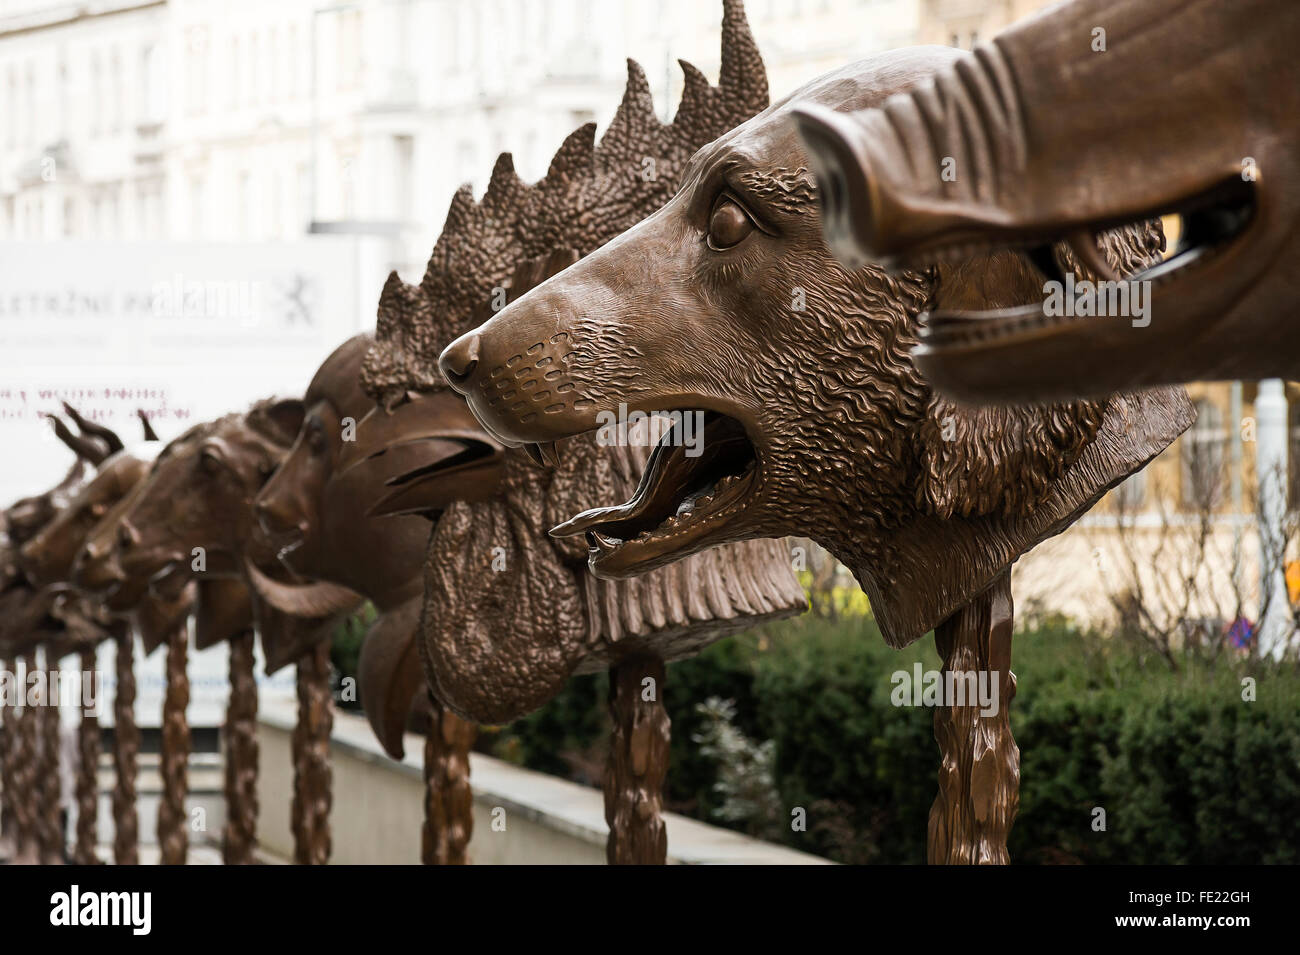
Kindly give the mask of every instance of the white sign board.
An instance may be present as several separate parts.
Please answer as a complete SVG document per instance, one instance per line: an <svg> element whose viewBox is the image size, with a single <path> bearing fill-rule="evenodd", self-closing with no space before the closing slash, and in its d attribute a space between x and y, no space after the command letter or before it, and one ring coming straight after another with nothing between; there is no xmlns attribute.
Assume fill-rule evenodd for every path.
<svg viewBox="0 0 1300 955"><path fill-rule="evenodd" d="M144 409L164 442L195 424L241 409L266 396L301 396L320 362L349 336L374 327L375 307L383 279L372 239L315 235L293 243L243 244L152 242L0 242L0 449L0 507L53 486L67 471L73 456L54 436L45 415L59 412L65 399L88 419L111 426L130 447L143 436L135 411ZM227 697L225 647L191 655L192 699L189 718L196 726L220 723ZM139 669L138 717L143 725L157 725L161 704L163 652L158 653ZM105 646L100 673L112 674L111 650Z"/></svg>

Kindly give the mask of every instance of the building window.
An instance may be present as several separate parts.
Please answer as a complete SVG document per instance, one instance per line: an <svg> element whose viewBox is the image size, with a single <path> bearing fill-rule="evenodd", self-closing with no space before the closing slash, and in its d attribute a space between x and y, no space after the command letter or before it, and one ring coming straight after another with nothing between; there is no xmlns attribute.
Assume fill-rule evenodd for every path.
<svg viewBox="0 0 1300 955"><path fill-rule="evenodd" d="M14 66L10 65L7 72L7 95L9 122L4 123L6 144L10 149L14 148L17 142L17 133L19 110L19 97L17 72Z"/></svg>
<svg viewBox="0 0 1300 955"><path fill-rule="evenodd" d="M1227 450L1227 432L1223 419L1223 412L1215 402L1203 398L1196 402L1197 419L1182 439L1182 499L1185 510L1197 512L1214 511L1221 505L1225 497Z"/></svg>
<svg viewBox="0 0 1300 955"><path fill-rule="evenodd" d="M1122 515L1133 515L1141 512L1146 504L1147 484L1147 474L1145 468L1132 474L1115 488L1113 503L1115 510Z"/></svg>

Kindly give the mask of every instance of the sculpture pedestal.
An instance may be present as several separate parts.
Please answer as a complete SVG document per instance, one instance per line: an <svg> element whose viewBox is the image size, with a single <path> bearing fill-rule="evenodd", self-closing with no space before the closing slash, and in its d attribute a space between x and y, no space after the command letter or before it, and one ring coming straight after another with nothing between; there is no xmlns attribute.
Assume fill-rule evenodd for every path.
<svg viewBox="0 0 1300 955"><path fill-rule="evenodd" d="M137 783L137 770L140 736L134 717L136 690L133 655L133 635L129 625L123 622L114 622L116 646L115 665L116 687L114 706L114 748L115 786L112 796L112 808L114 820L114 860L117 865L138 865L138 817L136 805Z"/></svg>
<svg viewBox="0 0 1300 955"><path fill-rule="evenodd" d="M242 865L255 863L256 830L259 807L256 789L257 785L259 750L256 734L258 694L254 671L254 633L250 629L229 640L229 669L230 691L224 735L226 821L222 841L223 862L227 865Z"/></svg>
<svg viewBox="0 0 1300 955"><path fill-rule="evenodd" d="M186 667L189 636L187 623L181 623L168 637L166 656L166 684L163 711L160 763L162 782L162 791L158 809L157 836L160 852L160 865L185 865L188 851L188 821L185 805L188 788L188 763L191 747L191 737L186 715L190 694Z"/></svg>
<svg viewBox="0 0 1300 955"><path fill-rule="evenodd" d="M651 656L633 656L620 661L610 672L609 709L613 724L608 761L604 773L605 814L609 829L606 853L609 864L665 864L667 849L667 834L662 815L662 792L670 755L670 721L663 704L665 669L664 660Z"/></svg>
<svg viewBox="0 0 1300 955"><path fill-rule="evenodd" d="M61 807L61 781L59 771L60 736L61 732L58 704L54 689L58 684L59 665L48 648L45 652L44 683L38 713L38 729L40 744L35 775L36 831L41 863L47 865L61 864L65 863L66 835L62 824Z"/></svg>
<svg viewBox="0 0 1300 955"><path fill-rule="evenodd" d="M333 724L332 703L329 682L330 667L329 642L322 640L298 659L296 667L297 673L298 719L292 741L295 772L291 813L295 845L294 860L296 864L322 865L328 862L332 847L329 820L332 798L332 772L329 760L329 742Z"/></svg>
<svg viewBox="0 0 1300 955"><path fill-rule="evenodd" d="M931 864L1008 864L1006 841L1018 807L1019 751L1010 731L1008 712L1017 684L1010 669L1013 614L1009 569L997 578L989 589L939 625L935 631L936 646L944 662L944 687L952 685L947 675L971 673L997 687L997 713L982 715L980 701L967 698L960 704L945 695L945 703L935 711L934 732L942 755L938 793L929 817L927 858Z"/></svg>
<svg viewBox="0 0 1300 955"><path fill-rule="evenodd" d="M98 865L96 851L98 820L98 770L100 754L100 725L94 707L85 707L83 694L83 709L78 735L79 762L77 769L75 797L77 806L76 837L73 854L73 862L78 865ZM96 653L93 648L81 652L79 659L83 679L96 672Z"/></svg>
<svg viewBox="0 0 1300 955"><path fill-rule="evenodd" d="M477 733L477 726L460 718L431 698L431 722L426 738L424 757L425 797L425 818L422 834L422 862L428 865L467 865L467 846L473 830L472 791L470 784L469 753Z"/></svg>

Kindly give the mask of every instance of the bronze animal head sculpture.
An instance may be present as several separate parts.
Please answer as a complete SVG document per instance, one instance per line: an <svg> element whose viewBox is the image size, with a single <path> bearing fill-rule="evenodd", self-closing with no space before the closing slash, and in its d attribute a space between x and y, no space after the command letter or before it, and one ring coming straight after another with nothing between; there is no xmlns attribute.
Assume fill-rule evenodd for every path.
<svg viewBox="0 0 1300 955"><path fill-rule="evenodd" d="M1082 275L1077 296L1101 304L1064 309L1041 294L1013 307L974 309L968 304L936 308L927 316L916 361L932 385L963 400L1007 402L1054 400L1178 381L1300 376L1300 350L1279 329L1300 297L1300 66L1300 7L1290 0L1196 0L1192 2L1073 0L1025 20L880 107L849 116L811 107L796 113L819 174L827 240L843 261L910 269L977 249L1031 248L1048 278L1070 289L1069 265L1049 247L1061 238L1109 284L1105 295ZM1182 214L1184 229L1176 252L1121 281L1099 265L1098 231L1172 212ZM1139 294L1140 309L1122 306Z"/></svg>
<svg viewBox="0 0 1300 955"><path fill-rule="evenodd" d="M360 334L341 345L321 366L305 392L303 424L292 447L255 499L256 527L253 552L270 556L304 583L285 583L251 566L252 581L259 597L284 613L311 613L321 581L337 583L368 598L379 612L363 640L358 676L359 699L378 738L393 758L403 757L403 734L412 721L428 715L425 682L416 647L424 583L423 566L430 523L420 517L376 517L368 511L393 492L387 482L403 474L438 470L439 480L420 483L421 508L437 512L440 503L491 496L498 480L500 450L477 424L463 402L450 393L411 397L392 414L381 414L372 422L365 417L375 409L373 400L361 390L358 379L361 364L374 339ZM465 455L468 446L487 451Z"/></svg>
<svg viewBox="0 0 1300 955"><path fill-rule="evenodd" d="M14 652L43 643L59 657L105 637L105 608L71 591L66 582L80 539L114 500L130 464L122 454L123 442L110 428L88 421L65 401L63 409L77 426L76 434L56 415L47 415L56 436L77 455L73 467L59 484L45 493L17 501L3 515L4 534L0 536L0 603L4 620L0 641ZM88 481L83 480L87 462L100 470Z"/></svg>
<svg viewBox="0 0 1300 955"><path fill-rule="evenodd" d="M302 403L296 400L268 400L256 403L246 414L233 414L194 427L164 447L147 474L94 529L84 544L74 575L84 585L104 584L111 591L136 589L143 580L151 597L170 606L181 607L185 593L196 592L197 642L200 649L245 630L255 612L259 621L268 672L286 666L332 627L335 615L356 605L357 595L334 589L316 617L296 620L270 608L251 607L244 581L255 522L251 502L294 440L302 419ZM146 632L146 652L153 650Z"/></svg>
<svg viewBox="0 0 1300 955"><path fill-rule="evenodd" d="M634 496L626 504L587 511L551 532L566 540L586 538L592 571L607 578L640 573L726 542L800 532L820 542L855 573L891 646L908 645L982 592L1024 551L1067 526L1105 492L1164 448L1192 419L1181 388L1025 409L969 409L932 395L909 361L917 313L947 307L1011 307L1034 299L1039 285L1028 260L1005 252L891 277L875 269L848 270L832 257L822 238L814 183L789 115L794 104L816 103L843 111L869 107L955 59L954 51L924 47L881 54L815 81L695 154L676 198L650 218L513 303L446 348L440 367L488 430L505 443L550 442L591 431L617 409L703 412L704 454L689 458L670 433L654 450ZM500 383L549 389L555 396L539 414L501 397ZM1153 257L1158 236L1138 231L1124 237L1130 255Z"/></svg>
<svg viewBox="0 0 1300 955"><path fill-rule="evenodd" d="M38 586L69 580L75 560L87 537L116 504L121 500L145 477L152 461L123 450L102 464L96 475L79 489L50 521L20 549L20 558L28 578Z"/></svg>
<svg viewBox="0 0 1300 955"><path fill-rule="evenodd" d="M544 529L572 508L592 506L631 492L641 460L635 447L604 447L590 436L537 450L535 459L518 449L504 454L498 491L486 502L447 502L444 488L435 486L433 510L440 512L427 549L421 654L437 696L462 717L485 723L507 722L543 704L576 672L594 672L637 652L674 660L736 630L806 609L806 600L791 571L789 557L776 542L752 542L634 581L609 583L585 573L585 547L546 538ZM629 62L628 86L617 114L598 144L591 123L568 136L540 182L525 185L515 176L508 154L500 158L481 202L464 189L456 197L421 284L409 287L393 275L381 298L375 346L363 369L363 384L388 410L398 409L408 393L448 394L436 355L456 335L484 320L500 302L519 296L669 201L693 152L768 105L766 75L738 0L724 3L720 78L717 87L686 63L683 99L672 124L659 122L641 67ZM437 468L397 478L390 506L403 512L422 509L422 485L444 478ZM510 396L541 414L552 400L566 400L562 381Z"/></svg>

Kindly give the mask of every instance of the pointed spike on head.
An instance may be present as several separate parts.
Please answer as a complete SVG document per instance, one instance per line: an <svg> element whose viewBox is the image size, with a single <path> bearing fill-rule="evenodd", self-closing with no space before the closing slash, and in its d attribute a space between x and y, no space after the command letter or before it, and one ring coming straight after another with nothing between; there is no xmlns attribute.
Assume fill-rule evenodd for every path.
<svg viewBox="0 0 1300 955"><path fill-rule="evenodd" d="M554 155L545 178L549 180L567 176L590 169L594 163L596 123L592 122L582 125L568 135Z"/></svg>
<svg viewBox="0 0 1300 955"><path fill-rule="evenodd" d="M748 111L753 115L767 108L770 98L765 65L747 21L743 0L724 0L719 86L724 96L736 108Z"/></svg>
<svg viewBox="0 0 1300 955"><path fill-rule="evenodd" d="M662 125L655 113L653 98L645 72L636 61L629 58L627 62L627 81L623 98L609 126L600 141L599 150L600 157L605 165L631 160L639 160L640 156L631 156L633 152L642 152L651 141Z"/></svg>

